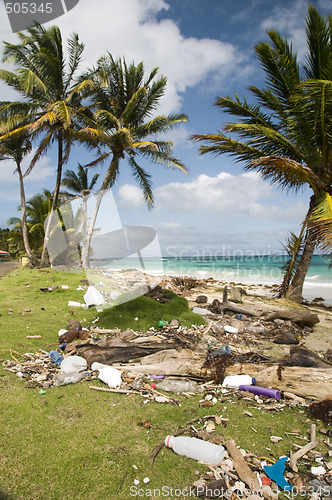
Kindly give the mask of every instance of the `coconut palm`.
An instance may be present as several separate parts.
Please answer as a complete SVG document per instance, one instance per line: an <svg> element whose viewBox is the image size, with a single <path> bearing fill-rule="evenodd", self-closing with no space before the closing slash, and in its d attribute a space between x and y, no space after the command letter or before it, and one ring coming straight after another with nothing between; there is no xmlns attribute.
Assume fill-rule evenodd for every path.
<svg viewBox="0 0 332 500"><path fill-rule="evenodd" d="M0 102L0 115L2 119L7 121L8 127L7 133L3 132L0 141L20 136L27 133L31 139L39 138L39 143L27 173L31 170L54 141L57 143L57 163L56 182L52 202L52 211L57 206L63 165L68 159L72 143L74 139L73 132L79 130L83 120L87 118L87 111L80 103L80 93L87 82L82 81L78 86L74 80L81 58L84 46L80 42L77 34L72 35L68 41L68 63L65 59L63 43L60 30L56 27L45 28L37 23L23 33L18 33L19 44L4 43L4 61L16 63L17 70L12 72L0 69L0 78L21 95L23 99L12 102ZM47 227L40 265L45 266L47 262L46 242L50 228Z"/></svg>
<svg viewBox="0 0 332 500"><path fill-rule="evenodd" d="M68 188L71 192L62 192L62 194L66 196L70 199L74 199L78 197L82 197L81 226L81 232L83 240L83 249L86 245L87 214L87 204L88 198L92 191L99 177L99 174L95 174L89 182L88 177L88 168L78 164L78 169L77 173L72 170L67 170L62 181L62 185Z"/></svg>
<svg viewBox="0 0 332 500"><path fill-rule="evenodd" d="M31 141L25 136L22 135L10 138L4 141L0 142L0 160L11 160L15 162L16 166L15 173L17 173L19 177L21 205L21 215L22 235L25 251L28 256L30 261L33 265L36 264L36 259L32 251L29 243L28 230L26 216L26 201L23 175L21 165L23 158L31 151L32 147Z"/></svg>
<svg viewBox="0 0 332 500"><path fill-rule="evenodd" d="M101 153L96 160L87 166L91 166L104 161L110 160L96 203L87 233L87 244L83 254L83 266L88 267L88 255L90 243L99 209L105 190L113 186L119 176L120 160L126 158L133 176L142 189L148 208L152 206L154 201L150 174L137 162L139 158L187 172L185 166L176 158L172 156L173 142L165 140L158 140L156 136L171 129L177 124L187 120L185 114L152 116L156 109L160 99L165 92L167 81L163 76L157 78L157 67L145 76L143 63L127 65L125 60L114 60L110 54L100 59L96 68L91 70L83 78L93 81L93 92L91 97L97 108L94 117L97 125L86 129L85 140L97 140Z"/></svg>
<svg viewBox="0 0 332 500"><path fill-rule="evenodd" d="M29 235L30 244L34 254L40 257L42 251L45 234L44 221L51 211L53 195L49 190L44 189L42 194L37 194L27 201L26 206L26 218ZM8 224L12 227L11 232L15 239L22 239L22 219L15 217L13 217L8 220Z"/></svg>
<svg viewBox="0 0 332 500"><path fill-rule="evenodd" d="M225 112L238 117L238 121L230 123L225 127L225 132L236 134L236 139L223 133L192 136L193 139L206 142L200 148L201 154L211 153L215 155L227 153L244 163L244 170L259 172L263 178L284 189L297 191L305 186L309 186L313 193L310 203L308 216L312 211L323 194L331 192L332 178L332 19L321 17L315 7L309 4L306 22L307 52L303 67L300 66L291 45L274 30L267 31L271 43L261 42L256 47L256 53L266 77L266 87L261 89L250 85L249 90L258 104L249 104L246 99L241 100L237 97L219 97L215 104ZM285 296L300 303L302 296L303 284L317 241L315 232L307 225L304 236L303 250L299 259L292 259L298 265L293 269L292 278L285 290Z"/></svg>
<svg viewBox="0 0 332 500"><path fill-rule="evenodd" d="M309 222L312 226L312 230L316 235L319 242L319 249L325 254L329 254L330 268L332 265L332 195L328 193L324 193L324 194L320 201L316 206L311 215Z"/></svg>

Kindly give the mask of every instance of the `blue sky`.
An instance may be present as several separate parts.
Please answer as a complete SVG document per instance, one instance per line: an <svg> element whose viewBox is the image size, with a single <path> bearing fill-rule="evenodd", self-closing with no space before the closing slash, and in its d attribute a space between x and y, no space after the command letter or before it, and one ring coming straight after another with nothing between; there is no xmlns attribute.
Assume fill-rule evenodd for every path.
<svg viewBox="0 0 332 500"><path fill-rule="evenodd" d="M100 0L96 3L81 0L74 9L51 23L60 26L65 40L74 30L86 45L81 69L93 65L99 57L109 51L115 57L124 56L127 61L144 62L147 72L156 66L168 80L167 91L160 104L159 113L183 112L189 116L189 122L174 129L169 136L175 143L175 155L183 161L189 170L188 175L161 167L145 165L151 173L155 191L155 206L150 212L145 208L141 192L132 179L127 165L123 161L120 178L113 191L122 222L128 224L143 224L156 228L164 254L194 255L208 251L230 254L234 251L261 253L281 250L287 234L291 231L297 231L307 209L310 193L284 193L271 186L255 174L244 173L240 164L228 157L199 156L198 145L187 139L194 133L216 133L230 118L213 105L219 95L234 95L250 97L246 89L248 85L263 85L263 74L255 58L254 47L257 42L267 38L266 29L275 28L290 40L301 58L305 52L304 22L308 3L303 0L155 0ZM19 195L18 178L13 174L14 165L9 162L0 162L0 227L6 227L8 218L18 215ZM27 198L40 192L43 188L54 189L56 157L51 150L26 179ZM0 31L2 40L15 42L17 36L11 32L2 2L0 8ZM76 169L77 163L86 164L92 157L85 149L75 149L65 169ZM313 2L324 16L332 11L332 0L316 0ZM1 100L14 98L13 93L4 86L0 85Z"/></svg>

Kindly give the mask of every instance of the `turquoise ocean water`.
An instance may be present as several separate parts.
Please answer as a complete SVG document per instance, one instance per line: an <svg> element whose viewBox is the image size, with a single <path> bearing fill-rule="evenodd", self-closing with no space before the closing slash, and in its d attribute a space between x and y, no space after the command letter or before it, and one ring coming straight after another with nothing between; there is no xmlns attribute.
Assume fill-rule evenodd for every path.
<svg viewBox="0 0 332 500"><path fill-rule="evenodd" d="M205 257L178 257L144 258L143 262L144 270L142 266L142 261L133 257L110 262L98 262L98 266L111 269L136 269L143 270L148 274L178 276L188 276L200 278L207 278L211 277L217 280L258 285L268 285L279 284L282 280L283 273L282 268L288 258L283 255L257 255L253 256ZM326 303L332 304L332 269L329 269L328 263L320 256L314 254L305 280L304 297L309 300L319 296L324 298Z"/></svg>

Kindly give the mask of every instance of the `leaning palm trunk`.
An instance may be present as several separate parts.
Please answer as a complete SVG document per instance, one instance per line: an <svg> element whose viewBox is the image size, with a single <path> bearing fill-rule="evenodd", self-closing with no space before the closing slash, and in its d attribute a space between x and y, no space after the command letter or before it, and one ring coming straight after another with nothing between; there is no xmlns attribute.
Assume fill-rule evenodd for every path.
<svg viewBox="0 0 332 500"><path fill-rule="evenodd" d="M305 245L300 260L293 278L288 289L285 294L285 297L296 302L301 303L303 299L303 288L304 282L316 245L316 238L313 230L309 228Z"/></svg>
<svg viewBox="0 0 332 500"><path fill-rule="evenodd" d="M114 154L109 168L106 174L100 190L97 196L96 202L91 220L85 236L85 233L83 233L82 263L83 268L90 268L89 258L91 241L96 221L99 211L103 196L110 185L111 179L115 177L113 172L117 171L119 162L119 158Z"/></svg>
<svg viewBox="0 0 332 500"><path fill-rule="evenodd" d="M58 137L58 161L57 174L56 185L52 201L52 205L50 215L54 212L57 206L60 189L62 175L63 157L63 138L61 132L59 132ZM52 217L49 215L45 229L45 233L42 252L40 267L48 267L50 264L47 249L47 245L50 237L51 229Z"/></svg>
<svg viewBox="0 0 332 500"><path fill-rule="evenodd" d="M26 215L26 203L23 176L19 161L16 162L17 167L17 171L19 176L20 187L21 207L21 214L22 234L25 251L32 265L36 265L36 260L34 256L29 243L28 234L27 220Z"/></svg>

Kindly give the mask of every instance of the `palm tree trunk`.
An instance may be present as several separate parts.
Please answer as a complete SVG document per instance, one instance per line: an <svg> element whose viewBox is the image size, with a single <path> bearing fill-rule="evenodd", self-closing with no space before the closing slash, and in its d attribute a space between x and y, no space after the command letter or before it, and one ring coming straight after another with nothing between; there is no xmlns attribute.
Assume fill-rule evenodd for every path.
<svg viewBox="0 0 332 500"><path fill-rule="evenodd" d="M309 228L307 237L306 241L301 258L293 278L289 287L286 292L285 297L298 303L301 303L303 299L303 287L305 278L313 255L316 244L316 238L311 229Z"/></svg>
<svg viewBox="0 0 332 500"><path fill-rule="evenodd" d="M114 154L109 168L106 173L105 177L100 190L98 194L94 210L88 229L86 233L86 238L83 237L82 262L83 268L89 268L89 257L91 240L102 199L107 189L108 189L115 170L118 168L119 158L118 156Z"/></svg>
<svg viewBox="0 0 332 500"><path fill-rule="evenodd" d="M40 267L49 267L50 263L47 251L47 245L49 240L51 229L51 225L52 219L51 215L55 210L57 206L62 176L63 156L63 136L61 131L59 131L58 136L58 159L57 174L55 190L53 194L52 204L50 213L46 224L45 233L42 252L41 261Z"/></svg>
<svg viewBox="0 0 332 500"><path fill-rule="evenodd" d="M28 256L31 263L35 266L36 260L30 246L28 236L28 232L26 214L26 203L25 192L24 188L23 175L21 169L20 162L16 161L17 170L19 177L20 187L21 209L21 214L22 234L25 251Z"/></svg>

